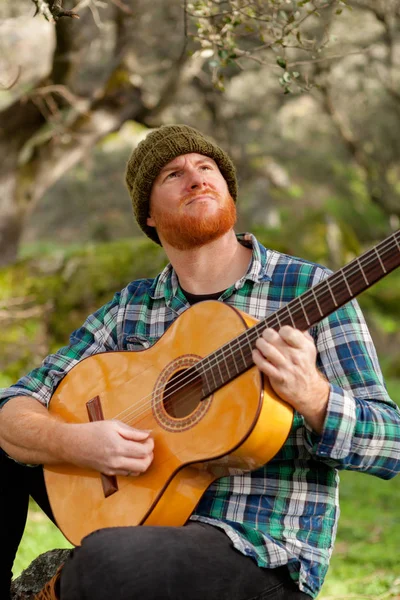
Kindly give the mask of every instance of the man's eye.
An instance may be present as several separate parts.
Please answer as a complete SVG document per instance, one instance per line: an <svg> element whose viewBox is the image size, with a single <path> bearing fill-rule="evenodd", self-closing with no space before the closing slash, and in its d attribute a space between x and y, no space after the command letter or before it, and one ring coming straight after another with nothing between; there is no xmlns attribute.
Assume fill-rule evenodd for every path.
<svg viewBox="0 0 400 600"><path fill-rule="evenodd" d="M172 178L178 175L179 172L177 171L173 172L172 172L167 175L166 179L171 178Z"/></svg>
<svg viewBox="0 0 400 600"><path fill-rule="evenodd" d="M203 164L200 168L202 169L211 170L211 166L206 164L204 166Z"/></svg>

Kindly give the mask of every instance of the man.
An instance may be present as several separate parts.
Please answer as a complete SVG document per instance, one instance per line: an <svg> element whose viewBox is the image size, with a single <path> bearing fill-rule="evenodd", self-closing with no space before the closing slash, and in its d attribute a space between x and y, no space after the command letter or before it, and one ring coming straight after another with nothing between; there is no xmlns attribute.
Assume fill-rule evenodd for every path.
<svg viewBox="0 0 400 600"><path fill-rule="evenodd" d="M344 306L306 333L285 325L278 332L267 328L257 341L251 357L280 397L296 410L288 441L271 461L257 471L220 479L208 488L185 527L134 527L102 529L87 536L39 598L84 599L162 599L299 600L317 596L324 579L333 547L339 510L337 468L363 471L388 480L400 471L400 412L388 396L368 330L355 302ZM235 235L237 183L234 166L226 153L197 131L184 125L165 126L150 133L135 149L128 163L126 178L137 221L145 233L164 248L170 263L156 279L133 281L72 334L69 346L48 357L41 366L0 395L0 444L3 449L2 480L10 482L1 498L2 532L6 526L7 557L2 559L1 589L8 587L12 562L23 530L28 492L33 494L49 514L40 469L23 465L71 463L111 475L139 475L148 470L157 451L150 432L138 430L116 420L82 424L68 424L57 421L46 411L51 395L62 378L79 360L99 352L142 349L154 343L190 304L211 298L226 302L261 320L325 277L328 271L317 265L266 249L250 234Z"/></svg>

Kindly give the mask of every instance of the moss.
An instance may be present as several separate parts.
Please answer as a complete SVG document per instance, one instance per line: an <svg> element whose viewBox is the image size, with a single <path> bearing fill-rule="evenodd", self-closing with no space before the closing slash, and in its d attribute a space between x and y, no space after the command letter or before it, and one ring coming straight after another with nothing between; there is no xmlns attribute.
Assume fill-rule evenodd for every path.
<svg viewBox="0 0 400 600"><path fill-rule="evenodd" d="M68 343L70 333L81 325L87 316L112 298L115 292L123 288L132 280L155 276L168 261L161 247L145 239L129 239L97 244L92 243L21 260L12 267L0 269L0 313L2 332L2 343L0 347L0 360L1 384L17 379L21 375L39 364L43 357ZM359 297L361 306L373 331L381 361L387 374L399 377L398 307L400 302L400 271L395 271ZM282 236L282 231L259 229L261 241L284 252L291 252L291 242L296 236L293 230L289 236ZM318 261L324 253L321 237L321 224L316 221L302 232L302 245L312 248ZM20 318L5 318L5 312L25 314Z"/></svg>
<svg viewBox="0 0 400 600"><path fill-rule="evenodd" d="M131 281L138 278L155 276L167 262L166 256L161 248L146 240L121 240L117 242L85 245L71 250L23 260L11 267L0 269L0 301L2 310L9 313L10 319L4 314L2 321L2 344L0 350L0 370L2 374L1 383L6 385L37 365L46 354L66 344L70 333L79 326L89 314L111 299L115 292L123 288ZM22 317L15 318L17 311Z"/></svg>

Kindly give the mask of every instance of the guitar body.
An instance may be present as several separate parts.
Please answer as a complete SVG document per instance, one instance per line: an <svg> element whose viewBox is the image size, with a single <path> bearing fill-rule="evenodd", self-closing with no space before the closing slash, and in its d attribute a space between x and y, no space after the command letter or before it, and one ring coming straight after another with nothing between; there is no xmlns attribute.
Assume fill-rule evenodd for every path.
<svg viewBox="0 0 400 600"><path fill-rule="evenodd" d="M279 330L284 324L306 330L336 310L400 265L400 229L378 245L291 301L261 322L221 302L209 301L196 304L181 315L152 348L137 352L107 352L88 357L77 364L64 378L52 396L48 411L57 418L70 423L82 423L98 419L117 419L139 429L151 429L155 443L154 459L147 472L137 477L106 477L98 472L69 465L45 466L45 480L52 509L59 527L73 544L79 544L83 537L96 529L114 526L153 525L183 525L194 510L205 490L216 478L259 468L270 460L284 444L292 425L293 409L280 399L253 364L250 352L265 326Z"/></svg>
<svg viewBox="0 0 400 600"><path fill-rule="evenodd" d="M44 466L45 480L50 502L57 524L71 543L78 545L83 537L96 529L114 526L149 525L181 525L185 523L209 485L218 477L256 469L268 462L284 444L292 424L293 410L277 396L255 365L207 397L201 400L201 376L188 383L182 377L183 371L228 342L256 323L255 319L221 302L207 301L195 305L182 314L151 349L134 352L125 351L101 353L82 360L64 378L52 396L49 408L51 414L68 423L84 423L89 421L87 402L97 397L105 419L118 419L140 429L151 429L155 443L154 460L147 472L137 477L116 477L117 489L106 495L100 473L70 465Z"/></svg>

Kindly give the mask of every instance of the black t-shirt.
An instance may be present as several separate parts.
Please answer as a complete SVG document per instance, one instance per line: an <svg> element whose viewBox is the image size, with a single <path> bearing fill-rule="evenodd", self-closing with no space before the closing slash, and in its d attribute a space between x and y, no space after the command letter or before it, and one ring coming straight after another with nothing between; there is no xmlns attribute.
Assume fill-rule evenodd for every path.
<svg viewBox="0 0 400 600"><path fill-rule="evenodd" d="M190 304L192 305L198 302L208 300L216 300L223 294L225 290L220 291L215 293L203 294L193 294L189 292L188 292L181 287L182 291Z"/></svg>

